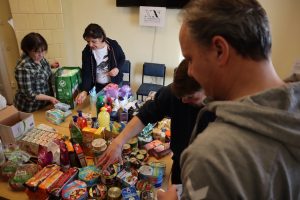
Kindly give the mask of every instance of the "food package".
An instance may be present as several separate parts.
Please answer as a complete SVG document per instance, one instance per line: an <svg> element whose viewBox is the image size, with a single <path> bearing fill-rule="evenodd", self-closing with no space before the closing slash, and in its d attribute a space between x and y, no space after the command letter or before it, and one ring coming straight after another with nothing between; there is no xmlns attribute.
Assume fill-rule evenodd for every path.
<svg viewBox="0 0 300 200"><path fill-rule="evenodd" d="M58 109L51 109L47 111L46 112L46 119L50 122L54 124L58 125L65 121L65 113L62 111Z"/></svg>
<svg viewBox="0 0 300 200"><path fill-rule="evenodd" d="M134 186L130 186L130 187L123 188L122 191L122 196L124 200L138 200L140 199L138 195L135 187Z"/></svg>
<svg viewBox="0 0 300 200"><path fill-rule="evenodd" d="M54 173L56 173L59 169L60 171L60 166L53 164L54 165L49 165L45 167L31 178L25 183L26 187L30 190L34 192L38 189L38 185L46 179L46 178Z"/></svg>
<svg viewBox="0 0 300 200"><path fill-rule="evenodd" d="M89 187L95 184L96 184L99 179L100 173L100 169L95 166L89 166L79 169L78 179L79 178L82 182L83 180L87 185Z"/></svg>
<svg viewBox="0 0 300 200"><path fill-rule="evenodd" d="M79 170L76 168L70 168L64 173L63 174L58 181L57 181L47 189L48 193L50 193L50 199L60 199L61 193L62 190L64 186L73 181L77 176Z"/></svg>
<svg viewBox="0 0 300 200"><path fill-rule="evenodd" d="M87 199L88 195L87 190L87 186L85 182L78 180L76 180L68 184L63 188L62 192L62 196L63 200L83 200Z"/></svg>
<svg viewBox="0 0 300 200"><path fill-rule="evenodd" d="M17 169L13 177L9 180L9 184L12 189L15 190L25 190L25 188L23 184L33 176L37 173L38 169L37 165L35 164L21 164Z"/></svg>
<svg viewBox="0 0 300 200"><path fill-rule="evenodd" d="M62 171L57 170L56 172L46 178L38 187L38 191L35 193L39 193L39 196L44 198L41 199L45 199L49 197L47 190L57 181L62 177L63 173Z"/></svg>
<svg viewBox="0 0 300 200"><path fill-rule="evenodd" d="M134 170L128 171L127 172L124 168L122 171L117 174L117 179L123 184L121 185L127 187L131 186L134 186L138 180L138 172Z"/></svg>
<svg viewBox="0 0 300 200"><path fill-rule="evenodd" d="M4 180L8 180L13 177L18 167L18 164L16 162L10 161L8 161L4 163L1 168L1 175Z"/></svg>
<svg viewBox="0 0 300 200"><path fill-rule="evenodd" d="M82 135L83 139L82 148L84 152L84 154L89 156L93 156L92 147L92 141L94 140L95 132L98 130L94 128L84 127L82 130Z"/></svg>

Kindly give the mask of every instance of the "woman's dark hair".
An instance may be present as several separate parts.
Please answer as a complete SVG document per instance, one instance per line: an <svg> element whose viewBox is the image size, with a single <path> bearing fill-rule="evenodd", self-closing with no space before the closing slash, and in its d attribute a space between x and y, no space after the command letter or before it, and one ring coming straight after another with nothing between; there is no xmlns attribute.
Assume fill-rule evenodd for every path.
<svg viewBox="0 0 300 200"><path fill-rule="evenodd" d="M47 51L48 47L48 45L46 41L43 36L38 33L32 32L31 32L24 37L21 42L21 48L24 53L28 55L30 51L37 51L41 50L43 51Z"/></svg>
<svg viewBox="0 0 300 200"><path fill-rule="evenodd" d="M106 40L106 36L105 32L103 28L97 24L92 23L88 25L85 29L84 34L83 32L83 37L84 39L88 37L90 37L94 39L100 38L100 40L101 38L103 42L104 41Z"/></svg>
<svg viewBox="0 0 300 200"><path fill-rule="evenodd" d="M183 97L187 95L190 95L202 89L202 88L198 82L193 78L189 76L188 75L188 61L184 59L174 71L174 75L173 82L171 85L171 89L174 95L178 97L179 98Z"/></svg>

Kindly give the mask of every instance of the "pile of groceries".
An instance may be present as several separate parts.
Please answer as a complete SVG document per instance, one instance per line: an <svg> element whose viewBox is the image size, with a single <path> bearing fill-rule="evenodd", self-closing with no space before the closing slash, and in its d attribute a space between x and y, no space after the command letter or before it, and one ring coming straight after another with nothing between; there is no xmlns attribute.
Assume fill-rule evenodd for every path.
<svg viewBox="0 0 300 200"><path fill-rule="evenodd" d="M138 136L132 138L123 146L122 155L123 162L117 162L104 169L96 164L99 158L132 117L138 110L143 103L133 99L129 86L120 88L116 85L110 84L96 95L95 108L97 112L97 117L79 110L77 116L72 116L69 122L70 138L64 133L58 133L50 126L35 127L26 133L16 144L5 147L4 152L5 158L1 168L1 178L7 180L12 190L24 190L30 199L57 199L70 200L93 199L122 199L126 200L133 199L155 199L155 188L161 187L165 176L166 164L158 160L171 152L169 143L170 139L170 119L165 119L156 124L148 124ZM156 159L149 159L153 155Z"/></svg>

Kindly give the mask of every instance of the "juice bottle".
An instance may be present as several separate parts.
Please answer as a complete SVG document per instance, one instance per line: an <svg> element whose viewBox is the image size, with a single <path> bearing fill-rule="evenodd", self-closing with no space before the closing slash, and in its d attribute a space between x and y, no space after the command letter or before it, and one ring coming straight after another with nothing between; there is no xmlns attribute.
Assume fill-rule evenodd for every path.
<svg viewBox="0 0 300 200"><path fill-rule="evenodd" d="M105 127L106 129L106 130L110 131L110 114L108 113L106 108L104 107L102 107L101 110L98 115L98 122L100 127Z"/></svg>
<svg viewBox="0 0 300 200"><path fill-rule="evenodd" d="M87 127L87 122L86 117L85 119L82 115L82 111L78 111L78 115L77 122L78 127L82 130L84 127Z"/></svg>

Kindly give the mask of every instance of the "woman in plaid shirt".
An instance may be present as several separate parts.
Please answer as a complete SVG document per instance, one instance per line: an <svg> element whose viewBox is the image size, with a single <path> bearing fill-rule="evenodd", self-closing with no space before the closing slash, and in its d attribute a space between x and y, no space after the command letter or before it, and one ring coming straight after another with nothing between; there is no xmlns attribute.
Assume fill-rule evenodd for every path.
<svg viewBox="0 0 300 200"><path fill-rule="evenodd" d="M33 32L28 34L22 39L21 44L21 48L23 52L21 58L18 62L15 71L15 77L18 85L18 89L14 101L14 105L20 110L24 112L32 112L37 110L45 106L50 103L54 104L59 102L53 95L53 91L51 85L51 77L52 73L48 61L44 57L48 47L46 40L38 33ZM50 66L55 68L59 66L58 62L55 62Z"/></svg>

